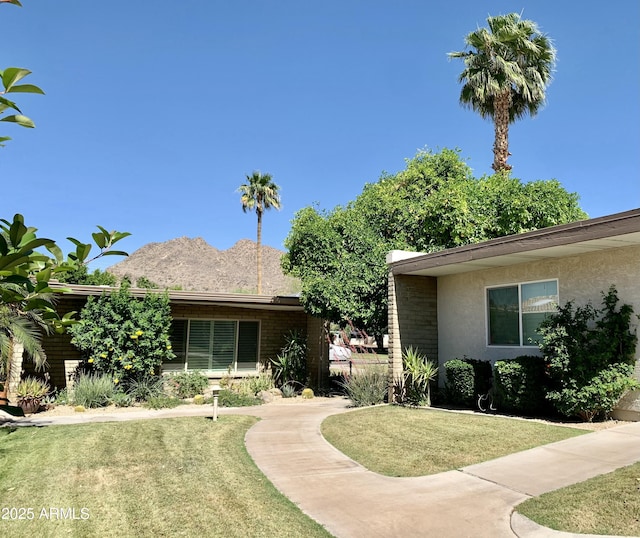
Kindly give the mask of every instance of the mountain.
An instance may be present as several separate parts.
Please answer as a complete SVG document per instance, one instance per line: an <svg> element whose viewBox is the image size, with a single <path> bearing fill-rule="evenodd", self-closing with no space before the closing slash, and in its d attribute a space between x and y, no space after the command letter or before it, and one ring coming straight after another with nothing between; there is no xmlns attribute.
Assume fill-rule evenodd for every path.
<svg viewBox="0 0 640 538"><path fill-rule="evenodd" d="M150 243L133 252L130 256L121 262L108 268L107 271L119 277L128 276L134 285L137 279L143 276L162 287L178 287L183 290L207 291L223 293L255 293L257 288L256 263L256 242L244 238L227 250L219 250L208 244L202 237L194 238L182 237L159 243ZM269 295L292 295L300 290L299 280L284 275L280 267L280 259L284 252L274 248L262 245L263 276L262 293Z"/></svg>

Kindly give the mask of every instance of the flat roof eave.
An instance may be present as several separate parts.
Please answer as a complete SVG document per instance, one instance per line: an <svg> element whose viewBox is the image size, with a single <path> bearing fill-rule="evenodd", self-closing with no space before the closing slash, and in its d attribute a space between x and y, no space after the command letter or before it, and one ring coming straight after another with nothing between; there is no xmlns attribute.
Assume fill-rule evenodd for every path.
<svg viewBox="0 0 640 538"><path fill-rule="evenodd" d="M389 267L393 274L403 274L429 276L441 276L546 259L570 256L593 251L636 245L640 245L640 208L607 216L532 231L431 253L411 253L394 251L388 255L387 260Z"/></svg>

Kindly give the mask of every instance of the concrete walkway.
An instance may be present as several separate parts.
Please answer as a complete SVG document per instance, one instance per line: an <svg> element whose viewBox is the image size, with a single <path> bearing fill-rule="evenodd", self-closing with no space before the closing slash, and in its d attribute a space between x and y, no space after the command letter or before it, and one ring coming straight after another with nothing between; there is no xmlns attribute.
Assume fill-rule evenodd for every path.
<svg viewBox="0 0 640 538"><path fill-rule="evenodd" d="M626 425L566 440L454 471L418 478L390 478L370 472L328 444L320 434L320 425L327 416L347 411L347 400L317 398L293 403L278 403L252 408L221 409L219 414L250 414L262 418L246 435L247 449L259 468L279 490L335 536L342 538L403 536L472 537L512 537L531 538L584 536L556 532L539 526L517 514L512 515L515 506L528 498L608 472L640 460L640 423ZM198 408L62 417L19 419L22 424L46 425L211 414L211 407Z"/></svg>

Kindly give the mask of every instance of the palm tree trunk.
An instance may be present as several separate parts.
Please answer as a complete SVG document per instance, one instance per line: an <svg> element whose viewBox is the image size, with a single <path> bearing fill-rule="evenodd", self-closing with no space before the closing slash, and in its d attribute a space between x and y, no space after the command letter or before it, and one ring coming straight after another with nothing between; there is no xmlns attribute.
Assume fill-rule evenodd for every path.
<svg viewBox="0 0 640 538"><path fill-rule="evenodd" d="M262 222L262 212L258 207L257 212L258 221L257 228L257 294L262 294L262 259L261 240L262 230L261 232Z"/></svg>
<svg viewBox="0 0 640 538"><path fill-rule="evenodd" d="M494 109L495 138L494 145L494 161L492 167L496 172L499 172L511 170L511 166L507 164L507 159L509 155L508 145L509 112L511 104L511 90L508 89L495 98Z"/></svg>
<svg viewBox="0 0 640 538"><path fill-rule="evenodd" d="M3 387L0 391L0 405L6 405L8 402L8 396L14 393L20 380L22 368L22 363L24 348L22 344L17 342L12 338L10 340L9 351L5 368L6 379L3 383Z"/></svg>

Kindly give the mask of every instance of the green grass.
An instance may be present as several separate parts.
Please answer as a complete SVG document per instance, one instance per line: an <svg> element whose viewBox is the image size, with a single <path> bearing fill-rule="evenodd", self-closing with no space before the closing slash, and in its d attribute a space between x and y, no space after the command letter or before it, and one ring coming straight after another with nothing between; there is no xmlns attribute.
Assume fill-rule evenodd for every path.
<svg viewBox="0 0 640 538"><path fill-rule="evenodd" d="M160 419L155 420L34 428L0 429L0 505L5 508L32 508L33 520L2 520L2 537L47 537L70 536L82 537L213 536L218 537L275 536L330 536L327 532L281 495L256 467L243 446L245 433L257 420L251 417L223 416L215 423L205 418ZM88 519L65 520L57 517L47 519L43 514L51 514L51 508L74 508L77 519L88 514Z"/></svg>
<svg viewBox="0 0 640 538"><path fill-rule="evenodd" d="M598 534L628 536L640 536L640 462L611 473L528 500L517 507L517 511L541 525L557 530L574 533L587 534Z"/></svg>
<svg viewBox="0 0 640 538"><path fill-rule="evenodd" d="M348 456L370 470L389 476L405 477L426 475L451 470L585 433L584 431L565 427L499 417L445 412L432 409L417 409L394 406L381 406L330 416L322 423L322 433L327 440Z"/></svg>

